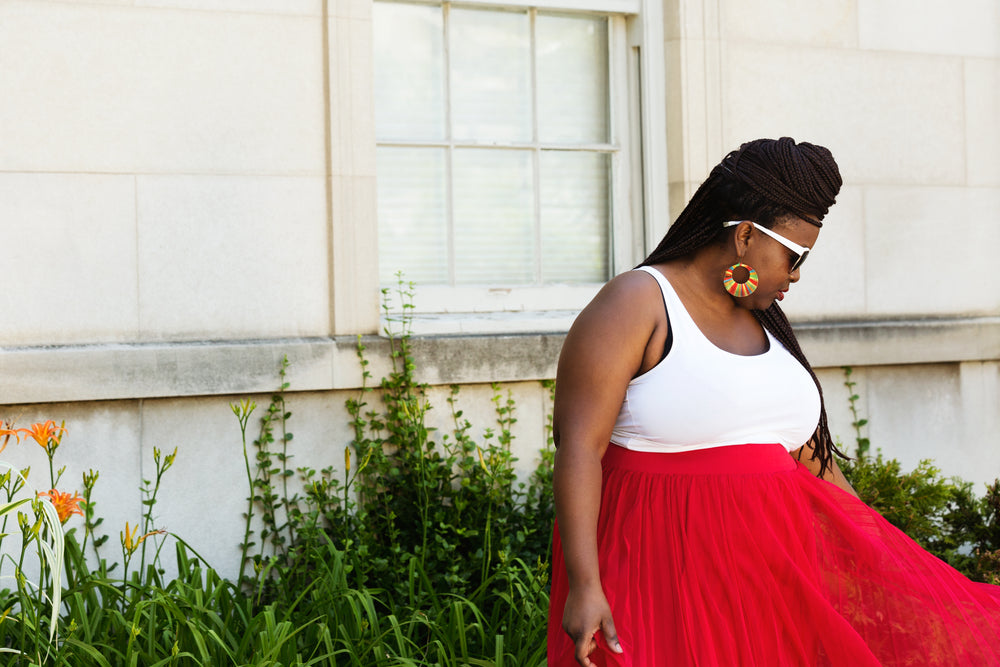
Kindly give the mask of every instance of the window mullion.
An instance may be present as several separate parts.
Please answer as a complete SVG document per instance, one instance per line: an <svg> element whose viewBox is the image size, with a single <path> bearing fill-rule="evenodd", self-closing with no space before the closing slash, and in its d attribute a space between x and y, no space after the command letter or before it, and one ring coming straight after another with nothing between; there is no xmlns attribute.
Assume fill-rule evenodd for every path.
<svg viewBox="0 0 1000 667"><path fill-rule="evenodd" d="M630 97L628 63L626 55L628 49L625 19L611 16L608 20L608 35L609 119L610 141L620 149L611 155L609 218L609 263L612 275L635 264L642 257L635 257L633 219L630 174L631 158L629 128L629 108L632 101Z"/></svg>
<svg viewBox="0 0 1000 667"><path fill-rule="evenodd" d="M532 158L534 201L534 219L535 281L537 285L542 283L542 242L541 215L540 138L538 134L538 101L537 78L537 41L536 28L537 10L533 8L529 10L530 26L530 58L532 133Z"/></svg>
<svg viewBox="0 0 1000 667"><path fill-rule="evenodd" d="M445 160L446 226L448 274L448 283L453 286L457 284L456 273L453 170L454 141L452 128L451 95L450 3L442 3L443 18L442 22L443 32L444 81L445 149Z"/></svg>
<svg viewBox="0 0 1000 667"><path fill-rule="evenodd" d="M636 263L647 255L646 240L646 199L645 194L646 180L643 176L644 150L644 134L641 111L643 107L641 79L642 73L642 45L628 45L628 97L630 105L628 118L629 138L629 159L626 167L629 171L631 182L629 201L632 214L629 223L632 238L630 243L632 263Z"/></svg>

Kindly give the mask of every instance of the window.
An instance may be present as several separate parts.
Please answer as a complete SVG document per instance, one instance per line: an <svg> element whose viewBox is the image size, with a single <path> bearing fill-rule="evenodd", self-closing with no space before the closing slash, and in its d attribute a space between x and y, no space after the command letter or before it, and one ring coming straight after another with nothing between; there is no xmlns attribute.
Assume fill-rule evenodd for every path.
<svg viewBox="0 0 1000 667"><path fill-rule="evenodd" d="M632 157L630 116L636 114L636 73L630 69L624 14L469 5L374 2L374 35L380 282L394 285L397 270L418 285L417 313L540 312L579 309L614 272L630 267L642 253L642 220L630 211L643 205L631 185Z"/></svg>

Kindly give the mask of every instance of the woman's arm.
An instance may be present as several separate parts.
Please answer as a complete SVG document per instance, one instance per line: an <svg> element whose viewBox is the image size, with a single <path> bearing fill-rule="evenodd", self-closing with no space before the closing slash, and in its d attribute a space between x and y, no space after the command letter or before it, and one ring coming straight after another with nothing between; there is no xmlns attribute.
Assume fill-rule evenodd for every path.
<svg viewBox="0 0 1000 667"><path fill-rule="evenodd" d="M593 665L588 656L596 647L595 634L602 630L607 645L616 651L621 652L608 603L600 581L596 533L602 476L601 463L629 381L640 371L647 345L658 324L655 307L662 308L658 287L650 277L640 273L626 273L608 283L576 320L564 343L558 366L554 412L554 435L557 445L553 483L556 511L568 579L569 591L563 615L563 627L575 643L577 663L586 667Z"/></svg>
<svg viewBox="0 0 1000 667"><path fill-rule="evenodd" d="M813 444L811 440L800 448L792 452L792 456L798 460L815 475L832 483L858 498L857 493L848 481L839 467L834 457L822 476L819 475L820 465L818 459L813 459Z"/></svg>

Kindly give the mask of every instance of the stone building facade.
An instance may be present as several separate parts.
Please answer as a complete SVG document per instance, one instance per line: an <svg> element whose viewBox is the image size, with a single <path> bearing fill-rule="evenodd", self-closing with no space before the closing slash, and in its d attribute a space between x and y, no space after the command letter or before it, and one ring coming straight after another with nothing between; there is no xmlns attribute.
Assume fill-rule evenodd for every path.
<svg viewBox="0 0 1000 667"><path fill-rule="evenodd" d="M0 293L0 404L21 425L44 419L65 420L68 431L60 450L69 489L91 468L101 471L95 498L109 535L142 512L139 484L151 474L153 447L179 452L157 507L160 525L182 535L223 571L235 570L246 494L239 429L228 404L247 394L265 406L283 356L288 355L295 465L341 465L350 433L344 402L361 384L355 342L363 335L376 376L385 369L379 291L390 265L417 241L386 233L393 204L378 187L393 149L424 148L454 157L479 145L457 142L458 126L444 139L412 140L381 134L382 115L396 100L381 56L399 46L383 39L396 5L360 0L1 0L0 10L0 226L7 286ZM505 12L530 28L530 72L542 73L542 30L583 20L594 67L588 84L604 129L600 140L572 146L605 165L598 248L605 276L627 269L651 249L711 167L745 139L785 135L831 147L846 183L800 283L784 303L823 382L834 431L850 448L853 436L841 366L851 366L873 445L910 465L930 456L944 471L981 483L1000 476L1000 292L995 285L1000 232L1000 6L993 0L808 0L553 0L536 5L519 0L509 4L416 4L436 16L454 59L461 19L491 31ZM494 381L511 390L517 403L516 448L527 470L542 442L549 397L538 381L553 377L562 334L600 281L564 283L538 268L529 286L454 279L415 288L418 374L431 385L432 420L445 425L448 384L461 384L461 405L480 428L490 425ZM526 83L536 128L552 119L540 108L547 83L539 73ZM545 160L558 146L535 138L503 146ZM443 247L462 243L460 205L450 203ZM41 468L41 451L23 444L1 458ZM445 96L456 109L460 76L452 63ZM462 190L455 170L444 191Z"/></svg>

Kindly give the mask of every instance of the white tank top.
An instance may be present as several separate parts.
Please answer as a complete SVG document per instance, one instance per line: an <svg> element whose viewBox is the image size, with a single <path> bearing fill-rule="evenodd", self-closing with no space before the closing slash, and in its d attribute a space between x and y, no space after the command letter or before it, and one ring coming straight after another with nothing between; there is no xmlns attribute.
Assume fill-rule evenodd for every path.
<svg viewBox="0 0 1000 667"><path fill-rule="evenodd" d="M630 381L611 438L612 443L632 450L655 452L677 452L748 443L779 443L791 451L803 445L812 435L818 423L820 403L817 387L806 369L767 331L769 349L760 355L744 356L724 351L708 340L693 321L669 282L660 272L650 267L639 267L656 279L662 292L672 336L672 345L666 357L653 368Z"/></svg>

